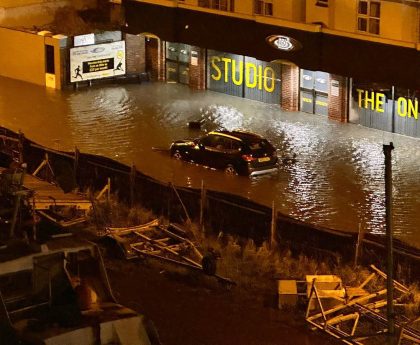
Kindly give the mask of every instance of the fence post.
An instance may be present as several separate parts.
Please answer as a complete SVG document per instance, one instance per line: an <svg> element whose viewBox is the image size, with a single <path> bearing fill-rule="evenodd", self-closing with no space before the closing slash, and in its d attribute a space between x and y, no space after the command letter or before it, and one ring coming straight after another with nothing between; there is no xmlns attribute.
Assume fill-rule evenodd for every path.
<svg viewBox="0 0 420 345"><path fill-rule="evenodd" d="M199 221L201 231L204 233L205 232L204 227L204 220L206 201L206 191L204 186L204 182L202 179L201 184L201 190L200 209L200 223Z"/></svg>
<svg viewBox="0 0 420 345"><path fill-rule="evenodd" d="M187 218L188 223L191 224L192 222L187 209L180 196L174 184L170 182L170 185L175 193L175 194L179 201L182 207Z"/></svg>
<svg viewBox="0 0 420 345"><path fill-rule="evenodd" d="M360 223L358 225L358 235L355 249L355 253L354 266L355 268L358 264L359 257L361 253L363 237L364 237L364 232Z"/></svg>
<svg viewBox="0 0 420 345"><path fill-rule="evenodd" d="M73 168L74 170L74 174L75 182L78 187L80 187L78 183L78 178L79 160L80 152L77 147L78 146L75 146L74 157L74 164Z"/></svg>
<svg viewBox="0 0 420 345"><path fill-rule="evenodd" d="M111 194L111 179L112 178L108 177L107 184L107 200L108 204L110 202Z"/></svg>
<svg viewBox="0 0 420 345"><path fill-rule="evenodd" d="M273 199L272 206L272 217L271 222L270 241L270 249L274 250L277 245L276 237L277 219L277 213L275 205L275 201Z"/></svg>
<svg viewBox="0 0 420 345"><path fill-rule="evenodd" d="M135 190L136 172L136 168L134 164L132 164L130 174L130 206L132 207L134 206Z"/></svg>
<svg viewBox="0 0 420 345"><path fill-rule="evenodd" d="M19 139L18 145L19 155L19 162L22 163L24 162L24 153L23 155L24 143L25 137L23 133L19 129L18 135L19 135L18 139Z"/></svg>

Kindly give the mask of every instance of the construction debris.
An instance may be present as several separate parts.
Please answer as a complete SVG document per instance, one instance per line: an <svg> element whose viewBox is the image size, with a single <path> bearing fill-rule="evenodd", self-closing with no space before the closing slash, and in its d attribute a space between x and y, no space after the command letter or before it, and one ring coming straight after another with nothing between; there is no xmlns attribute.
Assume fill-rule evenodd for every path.
<svg viewBox="0 0 420 345"><path fill-rule="evenodd" d="M66 227L81 223L87 220L86 215L93 205L84 194L72 192L66 193L56 184L48 182L37 177L38 174L44 169L52 171L51 165L49 164L48 154L38 167L33 174L26 173L25 169L20 168L8 169L0 167L0 193L6 197L19 197L19 202L14 202L16 210L20 205L20 198L25 206L30 210L32 214L36 214L62 227Z"/></svg>
<svg viewBox="0 0 420 345"><path fill-rule="evenodd" d="M187 232L179 226L175 224L163 225L159 224L158 220L154 220L146 224L132 227L114 228L110 227L106 229L107 237L114 239L122 251L126 259L144 258L148 257L178 265L191 269L201 271L209 275L214 275L217 279L229 284L235 284L229 279L216 275L216 256L211 253L203 254L202 252L194 242L187 238Z"/></svg>
<svg viewBox="0 0 420 345"><path fill-rule="evenodd" d="M315 328L323 331L346 344L355 345L381 344L386 343L388 321L386 317L387 293L383 280L387 278L386 274L372 265L372 273L363 283L356 287L342 287L338 277L330 276L330 284L337 284L325 286L325 276L307 276L307 294L308 302L306 314L306 321ZM394 306L402 312L396 312L395 319L396 334L394 344L402 345L409 344L420 344L420 330L411 327L418 319L410 320L402 313L403 301L410 292L406 286L394 280Z"/></svg>

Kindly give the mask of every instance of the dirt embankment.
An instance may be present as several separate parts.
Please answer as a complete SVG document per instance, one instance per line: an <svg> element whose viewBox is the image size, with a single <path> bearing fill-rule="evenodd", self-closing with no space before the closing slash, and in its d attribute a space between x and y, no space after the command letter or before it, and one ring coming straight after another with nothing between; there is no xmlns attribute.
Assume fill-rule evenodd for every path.
<svg viewBox="0 0 420 345"><path fill-rule="evenodd" d="M227 290L217 285L214 281L199 274L186 275L167 271L162 267L142 261L121 261L109 258L106 263L114 292L119 302L144 314L153 321L159 332L162 344L167 345L328 345L337 344L324 335L310 331L303 322L304 317L294 312L286 312L275 309L269 298L262 299L244 292L237 288Z"/></svg>

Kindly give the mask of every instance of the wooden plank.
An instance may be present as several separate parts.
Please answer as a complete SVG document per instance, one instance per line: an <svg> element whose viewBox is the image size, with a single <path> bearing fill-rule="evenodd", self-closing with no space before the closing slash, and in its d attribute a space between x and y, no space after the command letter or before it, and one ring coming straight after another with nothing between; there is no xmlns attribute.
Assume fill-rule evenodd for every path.
<svg viewBox="0 0 420 345"><path fill-rule="evenodd" d="M151 230L149 229L156 226L159 224L159 220L155 219L145 224L137 226L129 227L119 227L121 228L113 227L109 227L106 229L112 233L116 233L120 235L128 234L132 233L136 231L146 231Z"/></svg>
<svg viewBox="0 0 420 345"><path fill-rule="evenodd" d="M160 231L161 230L170 236L181 241L183 241L189 244L197 256L201 260L203 259L203 255L201 253L196 247L193 242L192 242L188 239L178 235L162 227L160 227Z"/></svg>
<svg viewBox="0 0 420 345"><path fill-rule="evenodd" d="M167 242L172 239L168 237L164 238L155 240L157 242L162 244L166 244L164 243Z"/></svg>
<svg viewBox="0 0 420 345"><path fill-rule="evenodd" d="M395 280L393 280L394 286L396 289L403 293L408 293L409 291L409 289L407 287ZM387 279L387 275L376 267L375 265L370 265L371 268L384 279L386 280Z"/></svg>
<svg viewBox="0 0 420 345"><path fill-rule="evenodd" d="M51 206L74 207L83 210L89 210L92 206L90 201L83 195L72 193L64 193L61 188L48 182L41 180L38 178L28 174L24 175L24 188L33 192L32 203L31 203L35 210L48 210Z"/></svg>
<svg viewBox="0 0 420 345"><path fill-rule="evenodd" d="M170 262L197 270L202 270L202 266L200 265L201 266L192 265L187 263L172 259L167 257L161 256L156 255L145 252L134 247L133 248L133 249L141 254L147 255L152 257Z"/></svg>

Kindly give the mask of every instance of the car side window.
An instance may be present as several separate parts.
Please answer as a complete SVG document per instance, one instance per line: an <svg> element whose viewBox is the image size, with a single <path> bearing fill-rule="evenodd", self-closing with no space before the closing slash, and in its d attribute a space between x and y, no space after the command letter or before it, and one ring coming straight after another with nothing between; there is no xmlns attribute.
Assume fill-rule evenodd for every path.
<svg viewBox="0 0 420 345"><path fill-rule="evenodd" d="M213 147L218 150L223 151L225 148L225 138L221 136L216 135L214 136L213 137Z"/></svg>
<svg viewBox="0 0 420 345"><path fill-rule="evenodd" d="M224 147L225 151L229 153L234 153L241 150L241 145L239 141L233 139L227 138L225 138Z"/></svg>
<svg viewBox="0 0 420 345"><path fill-rule="evenodd" d="M200 145L201 144L204 146L209 148L227 152L232 153L238 151L240 151L241 147L241 145L239 141L222 136L218 135L211 135L203 137L200 141Z"/></svg>
<svg viewBox="0 0 420 345"><path fill-rule="evenodd" d="M206 136L202 138L201 138L199 142L200 142L200 144L206 147L212 147L212 144L213 140L212 136Z"/></svg>

